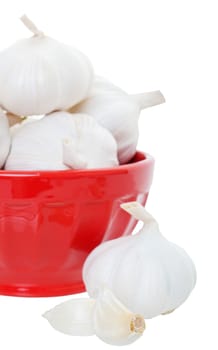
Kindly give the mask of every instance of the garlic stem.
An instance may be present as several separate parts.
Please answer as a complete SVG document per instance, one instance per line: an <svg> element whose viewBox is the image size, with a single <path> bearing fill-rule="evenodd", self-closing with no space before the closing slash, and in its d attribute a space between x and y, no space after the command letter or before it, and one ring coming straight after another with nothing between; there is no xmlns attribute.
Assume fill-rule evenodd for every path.
<svg viewBox="0 0 218 350"><path fill-rule="evenodd" d="M121 203L120 207L134 217L135 219L143 221L145 225L154 224L158 225L156 221L146 210L139 202L134 201L132 202Z"/></svg>
<svg viewBox="0 0 218 350"><path fill-rule="evenodd" d="M44 36L44 33L38 29L36 25L32 22L26 14L25 14L20 17L20 18L24 25L36 36L41 37L39 36Z"/></svg>
<svg viewBox="0 0 218 350"><path fill-rule="evenodd" d="M142 93L130 95L133 100L134 98L135 102L137 102L142 110L146 108L147 108L164 103L165 101L165 99L161 91L152 91L150 92Z"/></svg>

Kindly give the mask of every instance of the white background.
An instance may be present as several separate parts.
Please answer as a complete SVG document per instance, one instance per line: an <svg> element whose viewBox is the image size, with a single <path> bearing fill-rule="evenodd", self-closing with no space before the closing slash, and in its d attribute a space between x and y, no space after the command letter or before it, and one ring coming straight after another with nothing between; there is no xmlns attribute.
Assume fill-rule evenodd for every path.
<svg viewBox="0 0 218 350"><path fill-rule="evenodd" d="M156 217L165 236L186 249L196 263L198 274L197 286L188 300L180 309L168 316L162 316L147 321L147 329L143 337L137 342L131 345L132 349L158 349L177 350L202 348L217 349L217 325L218 299L217 276L218 260L217 255L218 217L217 212L218 200L217 131L218 101L218 22L217 1L173 0L123 0L33 1L1 1L0 24L0 47L3 48L19 38L28 37L29 33L17 18L25 11L45 33L55 38L77 47L89 56L97 73L110 79L128 92L139 92L160 89L166 97L167 104L144 111L141 116L139 149L149 152L156 158L155 176L147 205L147 209ZM24 350L55 349L109 348L109 345L103 343L95 337L79 338L66 336L54 331L41 316L44 311L65 300L71 299L71 295L67 297L35 299L6 297L0 296L0 347L5 350L12 349Z"/></svg>

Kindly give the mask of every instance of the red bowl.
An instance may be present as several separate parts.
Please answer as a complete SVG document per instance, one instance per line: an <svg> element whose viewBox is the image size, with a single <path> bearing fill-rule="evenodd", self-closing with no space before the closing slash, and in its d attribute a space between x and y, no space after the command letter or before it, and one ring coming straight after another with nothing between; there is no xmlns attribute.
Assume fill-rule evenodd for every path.
<svg viewBox="0 0 218 350"><path fill-rule="evenodd" d="M91 250L104 241L127 235L131 233L137 222L120 208L120 204L127 201L136 200L145 205L152 180L154 164L153 158L138 151L132 161L128 164L113 168L88 170L38 171L0 171L0 294L5 295L28 296L54 296L65 295L85 291L81 273L84 261Z"/></svg>

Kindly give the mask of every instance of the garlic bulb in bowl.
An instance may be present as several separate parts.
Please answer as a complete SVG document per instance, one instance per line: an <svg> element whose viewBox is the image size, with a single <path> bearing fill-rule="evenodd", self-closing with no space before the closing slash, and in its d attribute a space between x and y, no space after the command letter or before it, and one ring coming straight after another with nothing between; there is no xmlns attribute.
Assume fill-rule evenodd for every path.
<svg viewBox="0 0 218 350"><path fill-rule="evenodd" d="M127 163L135 154L138 140L138 120L141 110L149 107L163 103L165 101L163 96L160 91L156 91L132 95L128 94L108 81L100 77L95 77L93 85L88 97L83 101L69 110L70 112L85 113L92 115L99 123L110 131L116 139L118 146L118 157L121 164Z"/></svg>
<svg viewBox="0 0 218 350"><path fill-rule="evenodd" d="M1 109L0 107L0 169L2 168L5 162L9 152L11 141L8 118L7 117Z"/></svg>
<svg viewBox="0 0 218 350"><path fill-rule="evenodd" d="M93 71L91 63L85 55L73 48L44 35L26 16L20 18L28 28L35 34L29 38L21 40L4 50L0 52L0 103L4 109L18 115L39 115L49 113L56 110L66 109L84 99L88 94L93 78Z"/></svg>
<svg viewBox="0 0 218 350"><path fill-rule="evenodd" d="M41 119L30 123L26 123L15 130L12 134L12 138L11 149L5 165L5 170L62 170L71 168L75 169L96 168L112 167L118 165L117 152L117 147L116 142L110 132L98 124L93 117L83 114L77 114L73 115L66 112L56 112L45 116Z"/></svg>
<svg viewBox="0 0 218 350"><path fill-rule="evenodd" d="M165 239L160 233L157 222L151 217L139 203L135 202L129 202L120 206L134 217L143 221L145 225L138 234L132 236L124 237L103 243L92 251L85 262L83 270L83 278L89 295L93 297L97 294L102 284L106 284L123 304L135 313L140 313L146 318L151 318L160 314L164 314L177 308L186 300L194 287L196 282L196 272L195 267L191 259L183 249Z"/></svg>

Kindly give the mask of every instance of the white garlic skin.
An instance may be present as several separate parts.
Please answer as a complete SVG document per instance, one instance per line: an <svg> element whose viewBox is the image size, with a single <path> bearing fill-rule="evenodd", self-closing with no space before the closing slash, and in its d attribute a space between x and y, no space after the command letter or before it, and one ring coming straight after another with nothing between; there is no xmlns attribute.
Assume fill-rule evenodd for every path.
<svg viewBox="0 0 218 350"><path fill-rule="evenodd" d="M93 314L93 326L95 333L100 339L109 344L114 345L126 345L132 343L141 337L145 329L145 325L144 320L140 315L135 315L124 306L107 287L102 287L95 303ZM140 328L134 330L134 322L137 316L140 322Z"/></svg>
<svg viewBox="0 0 218 350"><path fill-rule="evenodd" d="M117 147L116 142L111 134L105 129L97 123L93 117L83 114L77 114L73 115L66 112L56 112L50 114L39 120L23 123L12 132L12 140L11 149L5 165L5 170L63 170L71 168L78 169L113 167L118 165L117 152Z"/></svg>
<svg viewBox="0 0 218 350"><path fill-rule="evenodd" d="M89 336L94 335L93 320L93 310L95 303L94 299L88 298L75 299L69 300L58 305L44 314L43 317L46 318L53 328L58 331L68 335L77 336Z"/></svg>
<svg viewBox="0 0 218 350"><path fill-rule="evenodd" d="M83 270L83 278L88 292L90 296L94 297L97 293L102 283L106 283L107 285L125 306L135 313L140 313L147 319L177 308L186 300L194 287L196 282L196 272L195 267L191 259L183 249L165 239L160 233L156 222L151 220L142 229L138 234L131 236L119 238L102 244L92 251L85 262Z"/></svg>
<svg viewBox="0 0 218 350"><path fill-rule="evenodd" d="M148 107L162 103L165 101L163 96L160 91L149 92L143 94L129 95L125 92L108 81L99 77L95 77L95 79L88 97L78 105L70 109L71 112L87 113L93 116L99 123L110 131L116 139L118 146L118 157L121 164L127 163L135 154L139 135L138 128L138 121L141 110Z"/></svg>
<svg viewBox="0 0 218 350"><path fill-rule="evenodd" d="M7 110L15 114L25 116L46 114L56 110L66 109L78 103L87 96L93 80L93 69L91 63L84 54L73 48L44 35L37 35L17 42L8 48L0 52L0 104Z"/></svg>
<svg viewBox="0 0 218 350"><path fill-rule="evenodd" d="M7 158L10 148L11 143L11 139L9 125L8 119L7 117L1 109L0 110L0 169L2 168Z"/></svg>

